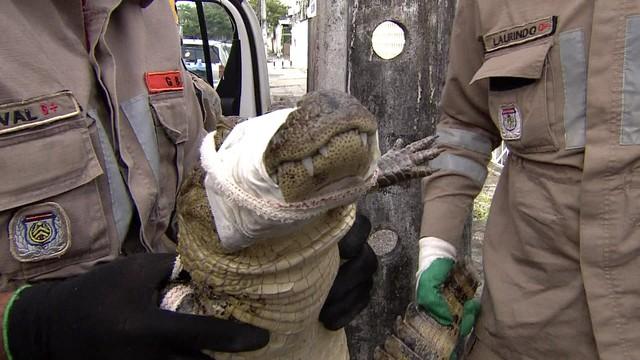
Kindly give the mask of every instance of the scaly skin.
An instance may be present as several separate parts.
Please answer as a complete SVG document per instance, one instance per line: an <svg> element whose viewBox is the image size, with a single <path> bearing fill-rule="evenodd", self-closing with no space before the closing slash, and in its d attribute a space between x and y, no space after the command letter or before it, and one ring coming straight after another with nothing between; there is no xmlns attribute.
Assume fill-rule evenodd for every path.
<svg viewBox="0 0 640 360"><path fill-rule="evenodd" d="M268 172L278 183L287 202L301 201L311 197L329 184L345 177L363 175L368 169L371 158L370 148L377 130L376 118L361 104L354 98L342 92L330 90L308 94L297 103L298 109L291 113L285 122L273 137L264 155L264 163ZM442 150L434 147L436 136L430 136L403 147L402 139L398 139L390 150L378 160L377 189L412 179L426 176L434 172L425 163L440 154Z"/></svg>
<svg viewBox="0 0 640 360"><path fill-rule="evenodd" d="M299 101L296 110L289 114L286 121L272 138L264 154L264 163L268 173L277 180L286 202L297 202L311 197L327 185L345 177L362 175L366 173L372 160L371 145L377 129L377 123L374 116L354 98L338 91L322 91L308 94Z"/></svg>
<svg viewBox="0 0 640 360"><path fill-rule="evenodd" d="M431 174L435 171L424 164L439 155L444 150L434 146L438 137L434 136L431 136L418 140L404 147L402 139L397 139L392 148L380 158L377 165L378 167L377 189L393 185L416 178L421 178Z"/></svg>
<svg viewBox="0 0 640 360"><path fill-rule="evenodd" d="M403 317L398 317L391 335L388 336L384 343L376 348L373 356L374 360L414 359L429 360L448 360L453 352L461 356L462 344L459 337L460 323L463 313L463 303L473 298L479 283L474 275L461 264L457 264L442 287L442 293L454 316L454 322L452 326L443 326L419 309L417 305L413 303L409 304Z"/></svg>
<svg viewBox="0 0 640 360"><path fill-rule="evenodd" d="M343 333L325 330L317 318L339 266L337 243L353 223L356 205L338 206L312 219L294 233L258 242L248 248L229 254L221 246L203 185L204 173L198 168L188 178L178 198L179 252L185 269L192 276L189 285L195 291L188 304L179 308L183 311L236 319L268 329L271 333L270 345L256 352L244 354L240 358L312 359L316 358L346 359L348 355ZM367 190L365 176L375 164L377 124L373 115L353 97L337 91L322 91L306 95L272 138L263 156L265 168L278 185L286 202L303 201L324 193L339 184L340 189L353 185L362 196ZM379 160L384 167L378 171L383 182L377 185L388 185L432 172L421 163L436 156L440 151L431 149L434 139L428 139L403 149L395 148ZM214 354L217 359L237 357L223 354Z"/></svg>

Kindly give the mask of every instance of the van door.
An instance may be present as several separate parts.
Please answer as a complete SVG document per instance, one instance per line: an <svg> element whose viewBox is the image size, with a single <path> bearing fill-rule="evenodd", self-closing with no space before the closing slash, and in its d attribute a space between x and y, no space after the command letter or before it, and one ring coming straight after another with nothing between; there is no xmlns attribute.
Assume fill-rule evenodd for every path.
<svg viewBox="0 0 640 360"><path fill-rule="evenodd" d="M227 116L236 115L247 117L257 116L266 112L270 105L270 96L265 48L258 19L246 0L188 0L176 2L178 16L183 38L183 55L185 62L192 61L193 53L184 47L187 42L191 49L195 44L202 47L202 65L189 65L194 73L201 77L214 87L220 98L223 114ZM205 44L209 43L208 52Z"/></svg>

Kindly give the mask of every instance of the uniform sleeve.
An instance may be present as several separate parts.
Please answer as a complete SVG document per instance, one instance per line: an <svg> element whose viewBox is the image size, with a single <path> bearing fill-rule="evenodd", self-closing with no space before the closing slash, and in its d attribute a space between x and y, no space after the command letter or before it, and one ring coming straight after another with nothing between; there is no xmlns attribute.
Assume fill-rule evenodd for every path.
<svg viewBox="0 0 640 360"><path fill-rule="evenodd" d="M441 170L424 179L422 184L423 210L421 229L421 237L432 236L445 240L456 246L461 242L463 227L471 209L474 197L480 192L487 175L487 165L493 149L499 144L500 138L499 133L491 121L488 109L488 80L482 80L470 84L473 76L483 63L484 51L481 40L480 19L475 0L459 0L452 31L447 74L441 102L441 116L436 132L439 142L445 150L440 156L432 161L431 166Z"/></svg>
<svg viewBox="0 0 640 360"><path fill-rule="evenodd" d="M199 77L191 73L188 73L193 83L195 92L199 102L203 117L204 128L208 132L214 131L219 122L223 118L221 106L221 101L215 89L205 81Z"/></svg>
<svg viewBox="0 0 640 360"><path fill-rule="evenodd" d="M197 77L185 70L183 73L183 77L185 84L185 103L186 107L184 115L190 119L189 136L193 137L194 141L189 143L190 146L184 148L184 156L183 173L186 177L200 162L200 145L207 133L205 126L209 120L215 128L216 121L215 102L212 101L211 94L204 85L209 85L205 82L201 83L197 83Z"/></svg>

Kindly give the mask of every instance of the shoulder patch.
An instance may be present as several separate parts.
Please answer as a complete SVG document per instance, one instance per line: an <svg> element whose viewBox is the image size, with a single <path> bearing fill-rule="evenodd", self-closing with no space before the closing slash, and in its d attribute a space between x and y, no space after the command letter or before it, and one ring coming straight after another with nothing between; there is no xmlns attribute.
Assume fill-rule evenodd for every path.
<svg viewBox="0 0 640 360"><path fill-rule="evenodd" d="M522 134L522 121L519 109L515 104L505 104L500 106L500 115L499 113L501 136L502 134L502 139L506 141L511 140L517 140L521 138Z"/></svg>
<svg viewBox="0 0 640 360"><path fill-rule="evenodd" d="M525 24L505 29L492 33L483 36L483 41L486 53L516 45L521 44L554 34L557 26L557 16L551 16L545 18L536 20Z"/></svg>
<svg viewBox="0 0 640 360"><path fill-rule="evenodd" d="M33 262L62 256L70 246L71 240L70 227L69 220L64 210L59 204L52 202L48 202L25 207L17 211L10 220L9 227L10 252L15 259L21 262Z"/></svg>
<svg viewBox="0 0 640 360"><path fill-rule="evenodd" d="M172 71L156 72L145 72L145 80L149 93L151 94L169 91L178 91L184 89L183 84L182 77L182 73L177 70Z"/></svg>
<svg viewBox="0 0 640 360"><path fill-rule="evenodd" d="M23 101L0 105L0 135L3 134L50 123L75 116L80 113L80 108L73 94L69 91L63 91L50 95L42 96L29 99Z"/></svg>

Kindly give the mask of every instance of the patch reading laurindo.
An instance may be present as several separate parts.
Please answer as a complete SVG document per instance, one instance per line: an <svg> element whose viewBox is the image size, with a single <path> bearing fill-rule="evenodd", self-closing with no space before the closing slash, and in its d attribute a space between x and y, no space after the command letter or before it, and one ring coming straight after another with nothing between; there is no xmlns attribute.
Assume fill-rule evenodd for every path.
<svg viewBox="0 0 640 360"><path fill-rule="evenodd" d="M80 113L80 108L73 94L69 91L64 91L53 94L37 97L17 102L0 105L0 135L50 123L75 116Z"/></svg>
<svg viewBox="0 0 640 360"><path fill-rule="evenodd" d="M522 134L522 122L520 112L517 106L513 104L506 105L501 105L499 112L500 126L503 140L517 140L521 138Z"/></svg>
<svg viewBox="0 0 640 360"><path fill-rule="evenodd" d="M17 211L13 216L9 225L10 252L15 259L21 262L33 262L61 256L66 252L71 243L70 224L67 216L64 210L59 204L52 202L48 202L25 207Z"/></svg>
<svg viewBox="0 0 640 360"><path fill-rule="evenodd" d="M484 35L483 40L484 46L487 53L515 45L521 44L554 34L557 26L557 16L551 16L545 18L536 20L528 23Z"/></svg>

